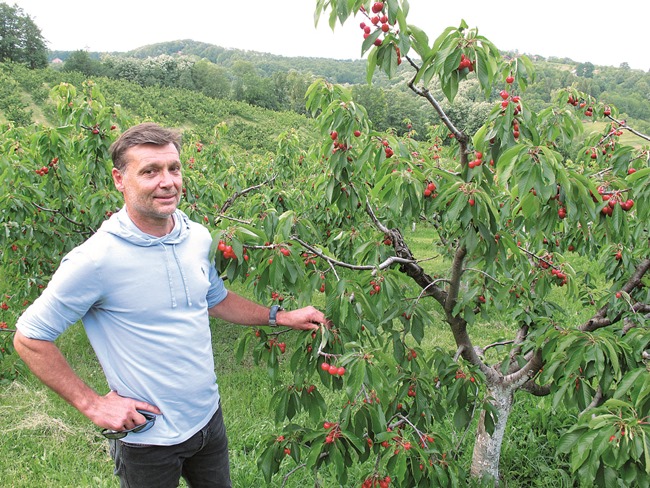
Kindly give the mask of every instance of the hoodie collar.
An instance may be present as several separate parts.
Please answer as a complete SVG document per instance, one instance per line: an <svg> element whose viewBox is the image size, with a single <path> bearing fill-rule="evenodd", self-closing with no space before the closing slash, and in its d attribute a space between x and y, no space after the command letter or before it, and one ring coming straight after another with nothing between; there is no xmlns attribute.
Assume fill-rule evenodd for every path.
<svg viewBox="0 0 650 488"><path fill-rule="evenodd" d="M190 222L188 217L181 210L177 209L172 217L174 220L174 227L170 233L160 237L150 235L142 231L133 223L128 214L125 206L119 211L114 214L101 225L100 230L117 236L128 241L133 244L145 247L161 244L177 244L184 241L189 235Z"/></svg>

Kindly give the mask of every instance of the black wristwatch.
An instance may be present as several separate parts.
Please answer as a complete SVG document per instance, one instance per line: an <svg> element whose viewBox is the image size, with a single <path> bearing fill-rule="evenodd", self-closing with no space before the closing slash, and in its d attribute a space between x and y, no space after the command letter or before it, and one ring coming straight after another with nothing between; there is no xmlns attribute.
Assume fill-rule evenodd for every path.
<svg viewBox="0 0 650 488"><path fill-rule="evenodd" d="M284 310L282 306L277 305L273 305L270 309L269 316L269 326L274 327L278 325L276 320L277 312L280 311Z"/></svg>

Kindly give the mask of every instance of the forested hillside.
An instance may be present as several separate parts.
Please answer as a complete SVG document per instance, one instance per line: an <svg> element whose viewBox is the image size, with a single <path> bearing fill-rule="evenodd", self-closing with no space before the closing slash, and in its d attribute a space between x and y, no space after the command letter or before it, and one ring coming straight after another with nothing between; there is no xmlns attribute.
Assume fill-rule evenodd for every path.
<svg viewBox="0 0 650 488"><path fill-rule="evenodd" d="M316 58L286 57L263 53L233 49L187 40L180 40L146 46L126 53L50 52L50 59L57 57L64 61L62 69L66 71L78 71L88 76L101 76L131 81L143 86L158 86L182 88L198 91L211 98L234 100L277 111L290 111L304 113L304 94L314 78L324 78L330 82L351 85L356 100L367 108L370 117L378 130L393 129L403 133L408 122L416 128L416 137L425 137L429 116L428 109L405 88L404 79L410 74L404 64L395 79L390 80L378 71L373 77L372 87L366 83L365 61L359 60L339 60ZM571 87L617 106L623 116L640 129L647 132L650 127L650 73L631 69L627 66L615 67L595 66L590 62L579 63L572 60L531 56L537 74L525 93L528 102L536 111L552 103L554 93L561 88ZM483 121L487 108L484 97L475 80L470 78L463 86L453 110L466 122L466 130L475 130L478 119ZM438 98L443 99L437 87L432 86ZM495 91L491 99L499 98Z"/></svg>

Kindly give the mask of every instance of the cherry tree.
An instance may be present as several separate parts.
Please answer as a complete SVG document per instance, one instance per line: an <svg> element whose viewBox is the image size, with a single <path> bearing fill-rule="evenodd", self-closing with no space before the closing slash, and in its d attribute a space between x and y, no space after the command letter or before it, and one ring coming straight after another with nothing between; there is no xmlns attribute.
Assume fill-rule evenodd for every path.
<svg viewBox="0 0 650 488"><path fill-rule="evenodd" d="M362 486L446 486L459 482L462 470L449 459L457 446L437 425L447 419L461 432L479 415L470 472L472 478L499 480L500 452L516 392L551 397L553 409L562 405L574 412L578 420L562 437L557 452L570 454L571 469L581 478L605 487L614 481L647 483L650 472L647 443L650 377L647 373L648 268L648 138L617 118L616 108L570 87L557 93L553 106L536 113L526 104L525 89L535 76L527 57L504 58L490 41L465 24L444 30L435 40L407 21L408 2L317 1L316 17L329 13L330 26L360 17L362 51L368 53L368 82L377 68L392 76L411 69L408 89L428 102L438 122L426 141L373 132L364 110L343 87L317 81L307 93L307 107L319 122L324 142L315 156L323 170L311 183L316 200L304 193L305 180L296 192L282 191L294 206L267 223L277 231L260 248L275 251L299 248L306 271L289 261L272 257L258 269L255 283L261 298L272 287L274 300L303 299L305 282L327 295L327 312L336 326L298 345L290 361L293 379L275 393L276 421L291 420L304 409L313 421L328 413L323 427L288 423L286 432L271 440L259 463L268 480L286 454L313 470L324 464L334 465L342 483L346 483L348 465L376 457ZM479 130L470 135L445 113L436 92L452 103L461 83L475 77L487 96L496 95L493 109ZM254 353L257 361L267 361L278 382L279 333L258 330ZM406 231L415 222L430 229L431 254L415 256ZM311 380L316 373L324 386L342 391L347 399L336 419ZM445 323L457 347L453 353L423 345L441 321ZM554 298L560 293L591 311L589 318L573 323ZM482 344L492 321L508 320L514 331L512 337ZM591 271L573 265L583 257L607 279L595 287ZM426 270L428 262L441 255L448 265L436 275ZM640 143L632 147L619 142L625 130L637 134ZM588 133L584 121L604 119L605 130Z"/></svg>

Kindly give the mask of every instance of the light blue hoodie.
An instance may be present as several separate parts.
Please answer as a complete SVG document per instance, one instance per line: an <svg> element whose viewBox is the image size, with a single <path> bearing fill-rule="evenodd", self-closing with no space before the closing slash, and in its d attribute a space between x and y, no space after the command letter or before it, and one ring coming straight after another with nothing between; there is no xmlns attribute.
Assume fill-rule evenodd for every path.
<svg viewBox="0 0 650 488"><path fill-rule="evenodd" d="M65 256L45 291L20 317L16 327L29 338L53 341L69 326L81 319L89 339L102 366L110 388L123 396L142 400L157 406L162 411L153 428L143 433L129 434L124 440L128 442L157 445L172 445L185 441L205 425L218 408L219 394L215 373L208 310L226 297L227 291L209 257L211 237L206 227L191 221L180 209L174 214L175 226L171 233L162 237L155 237L139 231L123 209L102 224L97 233Z"/></svg>

